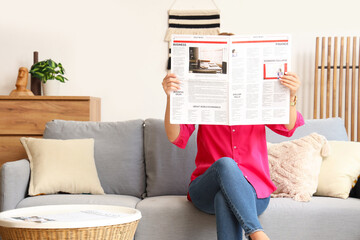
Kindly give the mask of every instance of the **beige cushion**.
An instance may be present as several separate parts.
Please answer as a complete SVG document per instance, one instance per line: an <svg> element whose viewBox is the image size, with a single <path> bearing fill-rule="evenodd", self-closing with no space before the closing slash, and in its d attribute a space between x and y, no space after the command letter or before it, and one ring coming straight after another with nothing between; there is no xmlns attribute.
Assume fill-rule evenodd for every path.
<svg viewBox="0 0 360 240"><path fill-rule="evenodd" d="M349 194L357 179L360 174L360 142L340 141L329 141L331 149L330 153L323 161L320 172L318 188L315 194L316 195L335 197L342 198L348 198Z"/></svg>
<svg viewBox="0 0 360 240"><path fill-rule="evenodd" d="M26 151L30 162L31 174L29 189L29 195L33 196L41 194L52 194L60 192L73 193L81 193L104 194L98 176L94 160L94 139L76 139L64 140L46 139L28 138L22 137L20 140Z"/></svg>
<svg viewBox="0 0 360 240"><path fill-rule="evenodd" d="M274 144L268 143L268 147L269 163L271 179L277 187L277 189L272 195L272 197L290 197L298 201L309 201L311 197L316 191L318 183L318 177L322 161L322 156L326 155L329 150L327 141L325 137L316 133L313 133L300 139Z"/></svg>

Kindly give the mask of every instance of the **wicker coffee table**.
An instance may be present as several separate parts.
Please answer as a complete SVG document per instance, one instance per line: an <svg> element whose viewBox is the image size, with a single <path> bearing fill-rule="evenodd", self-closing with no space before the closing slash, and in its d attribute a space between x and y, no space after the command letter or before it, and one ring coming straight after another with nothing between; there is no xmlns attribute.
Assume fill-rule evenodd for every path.
<svg viewBox="0 0 360 240"><path fill-rule="evenodd" d="M105 205L48 205L50 206L29 207L6 211L0 213L0 235L3 240L17 239L36 240L42 239L43 240L68 240L72 239L81 240L132 240L134 236L138 223L141 217L141 212L133 208Z"/></svg>

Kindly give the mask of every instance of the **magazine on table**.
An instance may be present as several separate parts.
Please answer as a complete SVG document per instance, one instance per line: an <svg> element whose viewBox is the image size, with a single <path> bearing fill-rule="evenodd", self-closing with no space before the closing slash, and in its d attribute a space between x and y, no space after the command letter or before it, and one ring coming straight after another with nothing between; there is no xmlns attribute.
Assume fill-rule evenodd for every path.
<svg viewBox="0 0 360 240"><path fill-rule="evenodd" d="M129 216L129 214L123 213L112 213L107 211L99 210L82 210L84 211L68 212L61 213L55 214L48 214L44 216L43 215L39 216L28 216L12 217L12 219L17 220L28 222L43 223L54 221L66 222L83 221L91 221L111 219L124 217Z"/></svg>
<svg viewBox="0 0 360 240"><path fill-rule="evenodd" d="M170 94L170 122L174 124L206 124L229 125L278 124L287 124L289 120L289 110L290 94L289 89L280 83L279 78L291 68L291 42L290 35L283 34L275 35L234 35L230 36L216 35L207 36L195 35L173 35L171 42L171 72L175 74L181 83L181 89Z"/></svg>

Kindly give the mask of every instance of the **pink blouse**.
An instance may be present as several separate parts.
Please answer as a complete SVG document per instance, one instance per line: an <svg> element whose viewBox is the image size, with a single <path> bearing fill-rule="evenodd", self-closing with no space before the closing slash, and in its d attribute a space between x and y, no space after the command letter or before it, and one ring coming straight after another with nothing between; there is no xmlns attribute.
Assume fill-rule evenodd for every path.
<svg viewBox="0 0 360 240"><path fill-rule="evenodd" d="M269 170L266 138L265 125L239 125L234 126L220 125L199 125L198 129L197 142L198 153L195 160L196 168L192 174L191 181L204 173L215 161L223 157L229 157L234 159L246 178L252 185L256 191L258 198L265 198L275 191L276 187L271 180ZM195 129L195 125L188 124L180 125L180 133L178 138L172 143L181 148L185 148L189 138ZM271 130L281 135L289 137L293 134L296 128L304 124L304 119L298 111L295 126L292 130L288 130L283 124L266 125Z"/></svg>

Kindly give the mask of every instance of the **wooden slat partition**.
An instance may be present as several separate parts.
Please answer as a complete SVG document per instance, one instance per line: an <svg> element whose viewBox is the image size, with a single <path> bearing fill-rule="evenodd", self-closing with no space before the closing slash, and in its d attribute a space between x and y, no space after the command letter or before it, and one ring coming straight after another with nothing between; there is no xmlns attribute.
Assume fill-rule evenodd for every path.
<svg viewBox="0 0 360 240"><path fill-rule="evenodd" d="M348 125L349 105L349 87L350 89L349 82L350 64L349 65L350 57L350 37L347 37L346 52L346 68L345 87L345 127L349 136L349 132L348 129L349 129Z"/></svg>
<svg viewBox="0 0 360 240"><path fill-rule="evenodd" d="M336 117L337 115L337 108L336 110L337 104L337 92L338 88L337 81L337 67L334 67L333 70L333 88L332 109L332 117ZM334 42L334 55L333 66L337 66L338 52L338 37L335 37Z"/></svg>
<svg viewBox="0 0 360 240"><path fill-rule="evenodd" d="M343 118L343 76L344 70L343 72L344 60L344 37L341 37L341 42L340 59L340 64L339 81L339 92L338 111L339 109L338 116L341 118Z"/></svg>
<svg viewBox="0 0 360 240"><path fill-rule="evenodd" d="M358 67L359 65L358 72L358 100L357 107L358 105L357 118L357 130L358 128L357 135L357 142L360 142L360 109L359 111L360 107L360 39L359 41L359 54Z"/></svg>
<svg viewBox="0 0 360 240"><path fill-rule="evenodd" d="M316 40L316 44L315 61L315 71L314 88L314 99L313 114L313 118L316 119L317 119L318 113L318 77L319 73L318 69L319 61L319 37L317 37Z"/></svg>
<svg viewBox="0 0 360 240"><path fill-rule="evenodd" d="M330 87L331 75L331 71L327 71L326 91L326 101L327 103L330 102L330 91L331 91ZM331 41L332 43L332 38L330 37L328 37L328 46L327 63L327 69L331 69L331 60L332 46ZM330 104L326 104L326 118L329 118L330 114Z"/></svg>
<svg viewBox="0 0 360 240"><path fill-rule="evenodd" d="M320 95L320 118L324 118L323 114L324 112L324 103L323 99L324 99L323 95L325 86L324 84L325 68L325 37L322 38L322 43L321 66L321 73L320 90L321 94Z"/></svg>
<svg viewBox="0 0 360 240"><path fill-rule="evenodd" d="M358 100L357 104L358 108L357 115L357 130L358 128L357 135L357 142L360 142L360 109L359 111L360 107L360 39L359 41L359 54L358 67L359 65L358 72Z"/></svg>
<svg viewBox="0 0 360 240"><path fill-rule="evenodd" d="M355 107L356 102L355 104L356 95L355 97L356 91L356 49L357 41L356 37L353 37L353 45L352 64L352 74L351 93L351 140L354 141L355 139L355 114L356 116Z"/></svg>
<svg viewBox="0 0 360 240"><path fill-rule="evenodd" d="M314 92L314 104L313 119L322 118L339 117L344 119L344 123L350 140L360 142L360 75L359 71L360 55L360 41L359 37L351 37L316 37L315 67ZM321 63L319 66L319 57L321 53Z"/></svg>

